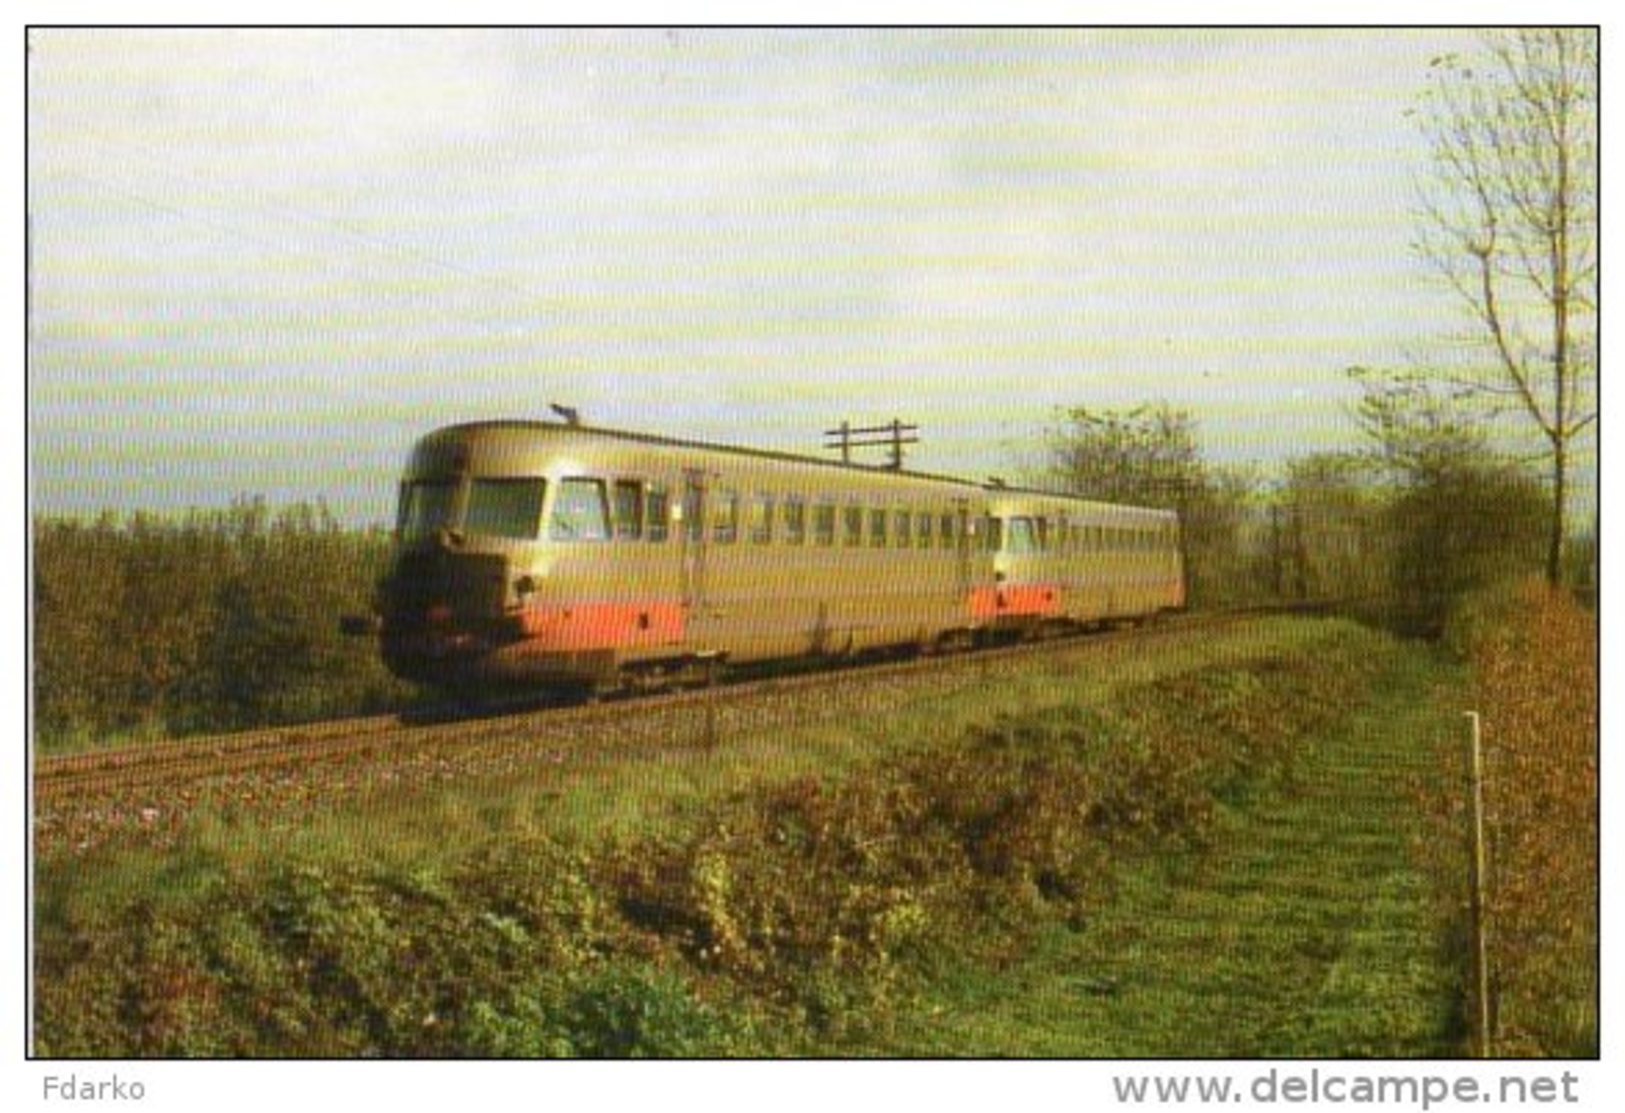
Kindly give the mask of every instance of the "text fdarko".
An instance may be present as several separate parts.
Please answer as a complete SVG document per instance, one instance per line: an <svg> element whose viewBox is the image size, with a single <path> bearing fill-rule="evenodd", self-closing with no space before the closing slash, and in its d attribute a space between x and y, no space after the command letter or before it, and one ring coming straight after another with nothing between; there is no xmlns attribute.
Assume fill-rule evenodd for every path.
<svg viewBox="0 0 1625 1113"><path fill-rule="evenodd" d="M116 1074L106 1078L81 1077L75 1074L63 1076L48 1075L43 1078L44 1098L49 1101L121 1102L126 1101L142 1101L145 1096L145 1085L141 1082L122 1079Z"/></svg>

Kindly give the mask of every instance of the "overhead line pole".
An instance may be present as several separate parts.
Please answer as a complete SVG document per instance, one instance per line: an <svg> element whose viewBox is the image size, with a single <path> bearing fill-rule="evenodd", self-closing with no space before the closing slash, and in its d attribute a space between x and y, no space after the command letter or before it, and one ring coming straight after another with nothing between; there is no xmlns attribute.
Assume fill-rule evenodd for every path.
<svg viewBox="0 0 1625 1113"><path fill-rule="evenodd" d="M840 450L843 464L850 464L852 448L885 448L890 451L887 466L890 470L902 470L904 459L904 445L919 444L918 425L904 423L895 418L886 425L867 427L855 427L844 420L838 428L824 431L827 441L824 447L829 450Z"/></svg>

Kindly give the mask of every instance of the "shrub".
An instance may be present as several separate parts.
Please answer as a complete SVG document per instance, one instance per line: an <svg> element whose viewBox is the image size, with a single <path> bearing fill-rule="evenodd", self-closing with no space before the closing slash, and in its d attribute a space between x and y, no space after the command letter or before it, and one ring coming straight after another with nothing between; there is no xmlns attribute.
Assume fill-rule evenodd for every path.
<svg viewBox="0 0 1625 1113"><path fill-rule="evenodd" d="M1561 591L1531 580L1518 589L1509 622L1481 634L1473 656L1484 732L1486 808L1491 826L1490 961L1498 992L1499 1051L1503 1054L1586 1056L1597 1055L1598 871L1598 671L1596 618Z"/></svg>
<svg viewBox="0 0 1625 1113"><path fill-rule="evenodd" d="M261 500L241 500L226 512L193 512L176 521L138 514L121 523L108 514L93 524L42 518L34 526L34 620L36 725L44 749L115 736L176 734L277 724L373 710L405 702L411 691L387 675L371 645L340 636L336 615L364 605L388 555L387 537L379 531L344 531L322 505L299 504L272 514Z"/></svg>

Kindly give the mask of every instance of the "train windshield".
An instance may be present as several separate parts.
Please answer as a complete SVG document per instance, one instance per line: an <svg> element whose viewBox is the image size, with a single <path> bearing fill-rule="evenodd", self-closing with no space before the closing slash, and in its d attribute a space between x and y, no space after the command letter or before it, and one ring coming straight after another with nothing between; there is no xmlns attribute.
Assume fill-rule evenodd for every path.
<svg viewBox="0 0 1625 1113"><path fill-rule="evenodd" d="M411 540L428 536L439 530L452 527L457 487L456 479L408 481L402 484L398 521L398 529L402 539Z"/></svg>
<svg viewBox="0 0 1625 1113"><path fill-rule="evenodd" d="M1003 550L1013 554L1022 554L1040 551L1042 546L1039 533L1032 517L1010 517L1004 532Z"/></svg>
<svg viewBox="0 0 1625 1113"><path fill-rule="evenodd" d="M525 540L534 539L538 536L545 490L545 480L538 478L477 478L472 481L464 528L469 535Z"/></svg>

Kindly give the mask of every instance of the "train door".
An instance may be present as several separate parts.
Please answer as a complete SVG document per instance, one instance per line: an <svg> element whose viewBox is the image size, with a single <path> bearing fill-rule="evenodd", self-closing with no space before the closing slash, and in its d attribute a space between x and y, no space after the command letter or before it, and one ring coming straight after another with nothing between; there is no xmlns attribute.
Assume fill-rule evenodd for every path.
<svg viewBox="0 0 1625 1113"><path fill-rule="evenodd" d="M698 469L685 470L681 505L682 511L681 537L682 591L683 602L693 613L707 605L708 502L706 473Z"/></svg>
<svg viewBox="0 0 1625 1113"><path fill-rule="evenodd" d="M956 557L958 594L961 599L968 598L974 587L974 578L972 558L972 538L970 534L970 513L967 500L957 500L957 548Z"/></svg>

